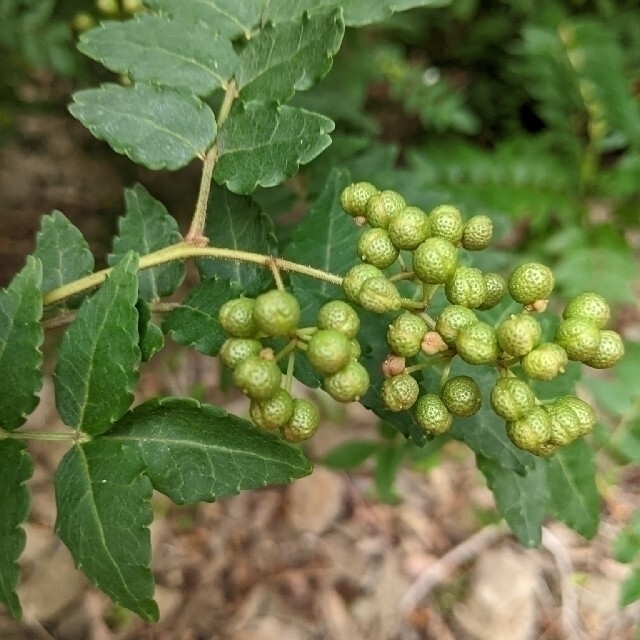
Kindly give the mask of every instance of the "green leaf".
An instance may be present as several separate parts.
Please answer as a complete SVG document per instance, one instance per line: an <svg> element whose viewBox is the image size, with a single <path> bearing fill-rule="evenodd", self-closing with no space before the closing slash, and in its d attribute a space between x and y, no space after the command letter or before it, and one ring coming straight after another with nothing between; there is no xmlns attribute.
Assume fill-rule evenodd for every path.
<svg viewBox="0 0 640 640"><path fill-rule="evenodd" d="M42 383L42 354L40 350L44 337L44 333L40 322L42 315L42 296L41 292L42 266L38 258L28 257L26 265L13 279L7 288L0 291L0 377L3 387L0 397L0 429L13 430L23 424L27 416L35 409L39 400L36 394L40 390Z"/></svg>
<svg viewBox="0 0 640 640"><path fill-rule="evenodd" d="M119 235L114 239L113 251L107 260L112 267L119 262L131 250L143 256L181 241L182 239L176 220L170 215L162 203L152 197L142 185L138 184L131 189L125 189L125 201L126 215L119 220ZM139 297L154 301L171 294L178 288L184 278L185 272L184 263L175 262L139 272Z"/></svg>
<svg viewBox="0 0 640 640"><path fill-rule="evenodd" d="M94 259L87 243L79 229L69 221L67 217L55 209L52 213L41 218L41 226L36 238L36 246L33 256L41 260L43 273L42 292L45 293L92 273L94 268Z"/></svg>
<svg viewBox="0 0 640 640"><path fill-rule="evenodd" d="M615 559L623 563L632 563L640 552L640 510L636 510L633 514L630 521L625 527L616 537L613 550Z"/></svg>
<svg viewBox="0 0 640 640"><path fill-rule="evenodd" d="M130 159L151 169L165 169L174 170L186 165L193 159L204 154L216 137L216 120L211 108L192 95L188 95L168 87L156 87L140 84L127 88L112 84L103 84L100 88L80 91L73 94L74 103L69 106L69 111L89 129L94 136L107 142L116 152L127 155Z"/></svg>
<svg viewBox="0 0 640 640"><path fill-rule="evenodd" d="M380 447L380 443L368 440L353 440L342 444L329 451L322 459L322 464L328 467L336 469L351 469L359 466L368 458Z"/></svg>
<svg viewBox="0 0 640 640"><path fill-rule="evenodd" d="M528 468L524 475L502 466L498 462L477 454L477 465L486 478L488 486L494 494L498 510L522 545L529 548L538 546L541 542L542 532L542 523L546 514L546 504L549 497L547 485L547 466L544 460L536 459L534 465Z"/></svg>
<svg viewBox="0 0 640 640"><path fill-rule="evenodd" d="M162 328L165 333L171 332L173 340L183 346L192 346L200 352L210 356L218 355L220 348L228 336L221 326L218 320L218 312L222 305L229 300L239 297L243 291L241 287L234 283L227 280L208 279L191 289L185 300L166 316L162 324Z"/></svg>
<svg viewBox="0 0 640 640"><path fill-rule="evenodd" d="M142 362L148 362L164 345L164 335L160 327L156 324L152 322L152 317L150 308L148 304L145 300L139 298L136 304L136 308L138 312L138 328L139 344Z"/></svg>
<svg viewBox="0 0 640 640"><path fill-rule="evenodd" d="M330 70L333 57L339 49L344 33L344 24L341 17L341 11L334 11L312 17L304 15L301 20L282 23L276 26L268 25L253 39L247 45L240 55L236 79L240 92L240 97L245 100L275 100L283 103L291 98L296 91L306 90L321 80Z"/></svg>
<svg viewBox="0 0 640 640"><path fill-rule="evenodd" d="M214 33L206 26L200 23L187 23L183 20L167 20L157 15L141 14L133 20L104 22L98 27L85 32L80 36L79 51L100 62L112 71L128 75L135 82L165 85L188 91L200 96L204 96L225 85L233 75L237 64L237 57L228 38Z"/></svg>
<svg viewBox="0 0 640 640"><path fill-rule="evenodd" d="M563 522L586 538L591 538L596 534L600 517L600 501L595 481L596 469L593 452L584 440L580 439L558 450L549 460L548 478L550 491L549 511L552 516Z"/></svg>
<svg viewBox="0 0 640 640"><path fill-rule="evenodd" d="M92 435L103 433L126 412L133 398L133 389L138 379L141 356L138 340L137 285L137 256L131 252L114 268L110 276L97 293L83 302L74 321L67 330L60 346L54 377L57 409L65 424Z"/></svg>
<svg viewBox="0 0 640 640"><path fill-rule="evenodd" d="M214 245L232 249L271 255L277 253L277 244L273 229L273 222L251 198L235 195L223 187L213 188L211 191L207 207L207 218L204 232ZM232 260L227 261L200 259L195 262L202 277L211 278L228 279L238 284L250 295L254 295L262 291L273 280L269 272L264 266Z"/></svg>
<svg viewBox="0 0 640 640"><path fill-rule="evenodd" d="M26 536L21 524L26 520L30 507L30 494L25 484L33 472L33 462L24 444L16 440L6 439L0 441L0 458L3 462L0 466L0 529L0 601L7 607L13 618L21 618L21 608L15 589L18 583L20 570L17 561L25 546Z"/></svg>
<svg viewBox="0 0 640 640"><path fill-rule="evenodd" d="M121 442L100 438L92 442L75 446L66 453L56 472L54 481L57 509L56 532L71 552L76 564L94 584L104 591L115 602L135 612L146 620L157 620L159 612L153 597L153 578L150 568L151 555L149 525L153 518L150 502L152 491L151 483L143 473L143 465L135 450L123 446Z"/></svg>
<svg viewBox="0 0 640 640"><path fill-rule="evenodd" d="M215 406L200 403L190 398L166 398L152 400L137 407L124 416L106 438L112 439L136 450L144 462L146 471L155 489L163 493L179 504L213 501L218 498L235 494L242 490L284 483L311 473L312 467L301 450L239 418Z"/></svg>
<svg viewBox="0 0 640 640"><path fill-rule="evenodd" d="M376 465L374 471L374 479L379 498L383 503L390 504L398 502L399 498L394 488L395 481L405 454L407 452L406 443L389 444L378 449L376 453Z"/></svg>
<svg viewBox="0 0 640 640"><path fill-rule="evenodd" d="M620 597L620 605L624 607L640 599L640 569L637 569L623 582Z"/></svg>
<svg viewBox="0 0 640 640"><path fill-rule="evenodd" d="M213 175L217 182L226 184L231 191L242 194L250 193L259 185L265 187L275 186L295 173L300 165L308 163L323 151L332 142L328 134L334 129L334 122L319 114L288 106L253 101L247 104L238 103L220 129L218 137L219 160Z"/></svg>

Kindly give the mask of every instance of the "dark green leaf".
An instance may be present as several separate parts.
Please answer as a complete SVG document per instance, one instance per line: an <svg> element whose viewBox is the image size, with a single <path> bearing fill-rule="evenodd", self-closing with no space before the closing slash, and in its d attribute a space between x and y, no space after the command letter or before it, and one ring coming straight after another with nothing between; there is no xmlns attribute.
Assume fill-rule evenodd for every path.
<svg viewBox="0 0 640 640"><path fill-rule="evenodd" d="M33 472L33 462L24 444L16 440L0 440L0 497L0 562L0 601L6 606L13 617L18 619L21 615L21 608L15 589L19 580L19 568L17 562L24 548L26 540L25 532L20 525L24 522L28 515L30 507L30 494L25 484Z"/></svg>
<svg viewBox="0 0 640 640"><path fill-rule="evenodd" d="M562 521L586 538L591 538L596 534L600 516L600 502L595 480L596 469L593 452L583 439L581 439L561 448L550 458L548 474L550 495L549 511L552 516Z"/></svg>
<svg viewBox="0 0 640 640"><path fill-rule="evenodd" d="M136 451L106 438L100 438L92 442L75 446L65 455L55 474L55 486L57 510L56 532L71 552L76 564L94 584L104 591L111 599L148 620L158 620L158 608L153 599L153 578L150 568L151 555L149 527L153 517L150 501L152 494L152 485L144 473L143 464Z"/></svg>
<svg viewBox="0 0 640 640"><path fill-rule="evenodd" d="M380 447L380 443L368 440L356 440L352 441L348 441L336 447L323 456L322 462L325 466L336 469L351 469L359 466L368 458Z"/></svg>
<svg viewBox="0 0 640 640"><path fill-rule="evenodd" d="M293 447L277 437L259 429L250 423L212 405L201 404L190 398L167 398L147 402L137 407L123 417L107 437L137 450L145 464L146 472L155 488L180 504L214 500L221 497L235 494L242 490L284 483L309 474L312 468L300 449Z"/></svg>
<svg viewBox="0 0 640 640"><path fill-rule="evenodd" d="M138 299L136 306L138 313L138 328L139 344L142 362L147 362L156 353L161 350L164 345L164 335L160 327L156 324L152 322L151 310L147 302L142 299Z"/></svg>
<svg viewBox="0 0 640 640"><path fill-rule="evenodd" d="M210 356L217 355L222 345L228 336L222 328L218 320L218 312L222 305L229 300L239 297L243 291L241 287L227 280L208 279L191 289L186 299L166 316L162 324L163 332L172 332L172 338L179 344L183 346L192 346L200 352Z"/></svg>
<svg viewBox="0 0 640 640"><path fill-rule="evenodd" d="M640 599L640 569L636 569L622 584L620 599L620 605L624 607Z"/></svg>
<svg viewBox="0 0 640 640"><path fill-rule="evenodd" d="M268 25L253 39L247 45L240 55L236 79L240 92L240 97L245 100L274 100L286 103L296 92L308 89L324 77L330 71L333 56L339 50L344 32L344 25L339 10L313 17L303 16L301 20L282 23L276 26Z"/></svg>
<svg viewBox="0 0 640 640"><path fill-rule="evenodd" d="M544 460L536 459L535 463L527 469L524 475L502 466L497 462L477 454L476 458L478 467L486 477L487 484L494 494L498 510L522 545L529 548L538 546L541 542L542 530L542 523L545 517L547 501L549 497L547 485L547 466Z"/></svg>
<svg viewBox="0 0 640 640"><path fill-rule="evenodd" d="M137 184L131 189L125 189L125 204L126 212L119 222L119 235L114 239L113 250L108 259L110 265L114 266L131 250L143 256L181 241L182 239L176 220L170 215L162 203L152 197L142 185ZM154 301L173 293L184 279L185 269L184 264L179 261L144 270L139 273L139 298Z"/></svg>
<svg viewBox="0 0 640 640"><path fill-rule="evenodd" d="M28 257L26 265L13 279L7 288L0 291L0 376L3 386L0 396L0 428L11 430L23 424L27 415L31 413L38 404L37 394L42 384L42 354L40 350L44 337L44 333L40 321L42 314L42 296L41 292L42 266L38 258Z"/></svg>
<svg viewBox="0 0 640 640"><path fill-rule="evenodd" d="M386 446L380 447L376 453L376 465L374 471L374 479L377 491L380 499L383 503L392 504L400 500L394 489L395 481L405 454L407 450L405 442L399 444L389 444Z"/></svg>
<svg viewBox="0 0 640 640"><path fill-rule="evenodd" d="M126 155L134 161L151 169L164 169L174 170L186 165L193 159L204 154L216 137L216 121L211 109L197 98L166 87L156 87L140 84L127 88L113 84L103 84L100 88L80 91L73 94L74 103L69 106L69 111L89 129L94 136L107 142L115 151Z"/></svg>
<svg viewBox="0 0 640 640"><path fill-rule="evenodd" d="M121 417L130 405L133 398L133 389L138 379L141 356L138 340L137 285L137 256L131 252L114 268L110 276L97 293L83 302L74 321L67 330L60 346L54 380L58 412L65 423L88 434L96 435L108 430L114 421Z"/></svg>
<svg viewBox="0 0 640 640"><path fill-rule="evenodd" d="M128 75L135 82L165 85L191 92L203 96L226 84L233 75L237 64L237 57L228 38L211 32L209 28L200 23L191 24L181 20L167 20L158 15L141 14L136 19L122 22L116 21L103 22L100 26L83 33L80 38L79 51L100 62L112 71Z"/></svg>
<svg viewBox="0 0 640 640"><path fill-rule="evenodd" d="M640 510L636 510L633 515L630 522L625 527L617 536L614 545L614 555L616 560L625 563L632 563L640 552Z"/></svg>
<svg viewBox="0 0 640 640"><path fill-rule="evenodd" d="M251 193L258 185L266 187L275 186L295 173L300 165L308 163L325 149L332 142L328 134L334 129L334 123L329 119L318 114L284 105L280 106L274 103L254 102L244 105L240 103L233 109L230 116L221 127L218 137L218 145L220 157L214 173L216 181L226 184L231 191L238 193Z"/></svg>
<svg viewBox="0 0 640 640"><path fill-rule="evenodd" d="M50 214L42 217L40 230L37 235L34 256L41 260L43 273L42 290L45 293L94 272L94 259L88 244L77 227L72 224L64 214L56 210Z"/></svg>

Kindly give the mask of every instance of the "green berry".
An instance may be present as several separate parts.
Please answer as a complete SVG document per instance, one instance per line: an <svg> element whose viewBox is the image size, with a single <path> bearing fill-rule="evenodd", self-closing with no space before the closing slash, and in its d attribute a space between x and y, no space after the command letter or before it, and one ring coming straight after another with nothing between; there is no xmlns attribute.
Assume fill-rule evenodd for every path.
<svg viewBox="0 0 640 640"><path fill-rule="evenodd" d="M521 359L521 364L523 371L528 378L539 380L551 380L564 371L568 361L567 355L563 348L554 343L542 343L532 350Z"/></svg>
<svg viewBox="0 0 640 640"><path fill-rule="evenodd" d="M436 330L441 336L445 343L450 346L454 346L459 331L464 327L474 324L478 321L473 311L466 307L459 305L451 305L443 309L436 322Z"/></svg>
<svg viewBox="0 0 640 640"><path fill-rule="evenodd" d="M603 328L608 321L610 317L611 312L608 304L604 298L596 293L586 292L575 297L569 301L563 312L563 319L577 317L589 320L599 329Z"/></svg>
<svg viewBox="0 0 640 640"><path fill-rule="evenodd" d="M549 457L560 447L549 442L541 444L536 450L530 452L541 457Z"/></svg>
<svg viewBox="0 0 640 640"><path fill-rule="evenodd" d="M565 403L555 401L550 404L544 406L551 420L551 435L549 439L549 443L559 446L564 446L575 440L580 435L581 431L580 421L575 411Z"/></svg>
<svg viewBox="0 0 640 640"><path fill-rule="evenodd" d="M342 333L333 329L319 329L312 337L307 346L307 356L312 366L320 372L326 375L335 373L341 369L348 363L351 358L351 346L349 338Z"/></svg>
<svg viewBox="0 0 640 640"><path fill-rule="evenodd" d="M383 272L378 268L368 264L358 264L350 269L343 279L342 287L347 299L353 302L358 302L360 291L365 281L371 278L384 277Z"/></svg>
<svg viewBox="0 0 640 640"><path fill-rule="evenodd" d="M569 359L579 361L585 361L595 356L597 352L600 341L600 331L591 321L581 318L572 317L562 321L557 328L554 341L565 350Z"/></svg>
<svg viewBox="0 0 640 640"><path fill-rule="evenodd" d="M461 242L464 249L471 251L480 251L486 249L491 242L493 230L493 224L490 218L485 215L475 215L468 220L464 226Z"/></svg>
<svg viewBox="0 0 640 640"><path fill-rule="evenodd" d="M425 431L427 435L432 435L436 436L445 433L450 427L453 421L453 416L439 396L435 394L427 394L418 398L415 408L415 418L421 429Z"/></svg>
<svg viewBox="0 0 640 640"><path fill-rule="evenodd" d="M381 269L387 268L395 262L399 254L399 250L393 243L387 230L379 228L367 229L359 239L357 247L357 251L360 258L365 262L373 265Z"/></svg>
<svg viewBox="0 0 640 640"><path fill-rule="evenodd" d="M384 380L380 390L380 396L386 408L394 412L399 412L411 408L415 403L418 397L419 391L419 387L417 382L413 377L408 374L401 374Z"/></svg>
<svg viewBox="0 0 640 640"><path fill-rule="evenodd" d="M492 326L483 322L479 322L464 327L459 330L455 343L455 346L459 356L467 363L476 365L489 364L495 361L499 355L499 348L496 333Z"/></svg>
<svg viewBox="0 0 640 640"><path fill-rule="evenodd" d="M341 204L345 212L354 217L365 215L366 205L369 199L378 192L375 186L367 182L353 183L345 188L342 192L340 198Z"/></svg>
<svg viewBox="0 0 640 640"><path fill-rule="evenodd" d="M427 326L425 321L418 315L408 312L404 312L397 316L389 326L387 333L387 342L393 352L397 355L407 357L415 356L420 351L422 341L427 331Z"/></svg>
<svg viewBox="0 0 640 640"><path fill-rule="evenodd" d="M242 361L251 356L257 356L262 349L262 345L258 340L241 338L229 338L223 344L220 351L220 356L223 363L232 370Z"/></svg>
<svg viewBox="0 0 640 640"><path fill-rule="evenodd" d="M447 380L442 387L440 394L442 401L453 415L464 417L473 416L479 409L482 402L480 390L477 384L470 376L455 376Z"/></svg>
<svg viewBox="0 0 640 640"><path fill-rule="evenodd" d="M292 443L297 443L308 439L316 433L319 425L319 416L318 411L314 404L307 400L303 399L294 399L292 415L286 424L280 428L281 433L285 440Z"/></svg>
<svg viewBox="0 0 640 640"><path fill-rule="evenodd" d="M625 352L624 345L620 336L617 332L610 330L599 330L600 338L596 352L592 356L582 361L588 366L597 369L603 369L612 367L621 360Z"/></svg>
<svg viewBox="0 0 640 640"><path fill-rule="evenodd" d="M492 390L490 397L491 406L496 414L508 421L514 421L524 417L532 411L535 405L535 394L529 385L525 382L517 378L511 377L501 377L496 382Z"/></svg>
<svg viewBox="0 0 640 640"><path fill-rule="evenodd" d="M580 426L579 436L583 436L591 432L596 422L596 417L595 412L591 406L581 399L571 395L566 395L556 398L555 403L562 404L571 408L575 413L578 418Z"/></svg>
<svg viewBox="0 0 640 640"><path fill-rule="evenodd" d="M370 311L377 313L385 313L391 311L398 310L401 306L401 297L395 285L384 277L377 277L366 280L361 287L358 300L361 306Z"/></svg>
<svg viewBox="0 0 640 640"><path fill-rule="evenodd" d="M272 360L268 360L258 356L251 356L237 364L233 374L234 384L242 391L253 400L264 401L274 396L280 385L282 374L276 363Z"/></svg>
<svg viewBox="0 0 640 640"><path fill-rule="evenodd" d="M319 329L332 329L341 332L351 339L355 338L360 328L360 320L357 313L353 307L344 301L338 300L333 300L323 305L318 312L317 321L317 325Z"/></svg>
<svg viewBox="0 0 640 640"><path fill-rule="evenodd" d="M470 308L477 308L483 301L487 293L485 279L483 274L479 269L458 264L452 276L445 284L445 294L447 298L452 304L464 306Z"/></svg>
<svg viewBox="0 0 640 640"><path fill-rule="evenodd" d="M462 238L464 230L464 223L461 212L455 207L451 205L440 205L432 210L429 215L429 220L431 228L431 235L434 237L440 237L446 239L454 245L459 244Z"/></svg>
<svg viewBox="0 0 640 640"><path fill-rule="evenodd" d="M453 274L457 264L457 249L451 242L446 239L439 237L431 237L426 240L415 249L413 256L413 270L415 274L423 283L430 284L445 284Z"/></svg>
<svg viewBox="0 0 640 640"><path fill-rule="evenodd" d="M262 294L256 298L253 313L254 320L260 331L271 337L288 337L294 334L300 318L300 307L298 302L292 294L276 289Z"/></svg>
<svg viewBox="0 0 640 640"><path fill-rule="evenodd" d="M487 292L484 299L477 309L487 310L492 308L498 304L503 298L506 292L507 288L505 279L500 274L492 272L489 272L484 274L486 288Z"/></svg>
<svg viewBox="0 0 640 640"><path fill-rule="evenodd" d="M515 301L525 305L530 305L539 300L547 299L554 287L554 277L550 268L538 262L533 262L520 265L513 272L508 280L508 289L511 296Z"/></svg>
<svg viewBox="0 0 640 640"><path fill-rule="evenodd" d="M412 250L417 248L429 235L429 219L426 213L417 207L407 207L395 215L390 221L388 227L389 236L393 244L399 249Z"/></svg>
<svg viewBox="0 0 640 640"><path fill-rule="evenodd" d="M225 332L234 337L243 338L254 338L258 330L253 315L255 300L251 298L238 298L230 300L223 304L219 311L218 316L221 325Z"/></svg>
<svg viewBox="0 0 640 640"><path fill-rule="evenodd" d="M360 344L357 339L351 339L349 343L350 347L350 360L358 360L360 357L362 352Z"/></svg>
<svg viewBox="0 0 640 640"><path fill-rule="evenodd" d="M507 436L515 446L521 449L535 454L540 456L551 435L551 419L548 413L541 407L535 407L525 416L515 421L507 422L506 428Z"/></svg>
<svg viewBox="0 0 640 640"><path fill-rule="evenodd" d="M537 319L533 316L527 313L523 313L518 315L512 315L501 323L496 330L498 341L501 348L508 354L515 357L520 357L524 356L532 350L538 343L542 334L542 329Z"/></svg>
<svg viewBox="0 0 640 640"><path fill-rule="evenodd" d="M326 377L324 380L324 389L336 400L344 403L358 401L368 390L370 383L369 375L366 369L359 363L351 360L345 367L336 373Z"/></svg>
<svg viewBox="0 0 640 640"><path fill-rule="evenodd" d="M255 400L251 401L249 413L252 420L256 425L264 429L269 430L278 429L287 423L293 414L294 403L290 393L286 390L279 388L272 397L264 401L259 402Z"/></svg>
<svg viewBox="0 0 640 640"><path fill-rule="evenodd" d="M367 202L364 214L369 225L373 227L386 229L391 219L400 211L406 207L406 202L403 197L394 191L388 190L384 190L370 197Z"/></svg>

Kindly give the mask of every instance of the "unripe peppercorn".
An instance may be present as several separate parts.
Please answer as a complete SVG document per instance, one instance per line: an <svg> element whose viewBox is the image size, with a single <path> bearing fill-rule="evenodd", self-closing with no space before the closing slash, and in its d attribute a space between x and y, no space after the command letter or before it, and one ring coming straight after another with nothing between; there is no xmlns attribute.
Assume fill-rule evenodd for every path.
<svg viewBox="0 0 640 640"><path fill-rule="evenodd" d="M335 400L345 403L358 401L368 390L370 384L370 380L367 370L359 363L351 360L344 368L332 375L325 377L324 382L324 388Z"/></svg>
<svg viewBox="0 0 640 640"><path fill-rule="evenodd" d="M399 250L392 241L389 234L385 229L377 228L373 228L367 230L359 239L357 247L357 251L360 258L365 262L373 265L380 269L386 268L393 264L397 259L399 255Z"/></svg>
<svg viewBox="0 0 640 640"><path fill-rule="evenodd" d="M451 277L445 284L445 294L447 298L452 304L464 306L470 308L478 308L486 296L487 291L484 276L479 269L462 265L458 265Z"/></svg>
<svg viewBox="0 0 640 640"><path fill-rule="evenodd" d="M381 387L380 394L382 400L386 408L394 412L404 411L412 407L418 398L419 388L417 381L408 374L401 374L384 380Z"/></svg>
<svg viewBox="0 0 640 640"><path fill-rule="evenodd" d="M523 450L528 451L537 455L549 455L546 453L540 453L547 450L544 447L551 436L551 419L548 413L541 407L534 407L532 411L525 416L515 421L507 422L506 428L507 436L515 446Z"/></svg>
<svg viewBox="0 0 640 640"><path fill-rule="evenodd" d="M441 237L456 245L461 241L464 230L464 223L461 212L455 207L451 205L440 205L432 210L429 215L429 221L431 228L431 235L435 237Z"/></svg>
<svg viewBox="0 0 640 640"><path fill-rule="evenodd" d="M252 400L249 413L251 418L256 425L267 430L272 430L277 429L285 425L292 415L294 406L292 397L289 392L283 389L278 389L272 397L264 401L260 401Z"/></svg>
<svg viewBox="0 0 640 640"><path fill-rule="evenodd" d="M391 219L400 211L406 207L406 202L403 197L394 191L388 190L384 190L370 197L365 208L365 217L368 223L371 227L387 229Z"/></svg>
<svg viewBox="0 0 640 640"><path fill-rule="evenodd" d="M600 341L600 330L590 321L585 319L572 317L562 321L559 325L556 331L555 342L565 350L569 359L579 361L584 361L588 360L596 354Z"/></svg>
<svg viewBox="0 0 640 640"><path fill-rule="evenodd" d="M386 338L389 346L395 354L406 357L411 357L417 354L420 350L422 340L427 330L426 322L418 315L408 312L403 312L393 320L388 329Z"/></svg>
<svg viewBox="0 0 640 640"><path fill-rule="evenodd" d="M423 431L428 435L436 436L445 433L450 427L453 421L453 416L439 396L435 394L426 394L418 398L415 408L414 413L416 421Z"/></svg>
<svg viewBox="0 0 640 640"><path fill-rule="evenodd" d="M388 227L389 236L393 244L399 249L412 250L417 248L429 235L429 219L426 213L417 207L407 207L395 215L390 221Z"/></svg>
<svg viewBox="0 0 640 640"><path fill-rule="evenodd" d="M578 418L580 426L580 430L578 436L583 436L591 432L596 422L596 417L595 412L591 406L581 399L571 395L558 396L554 402L558 404L562 404L571 408L575 413Z"/></svg>
<svg viewBox="0 0 640 640"><path fill-rule="evenodd" d="M262 345L258 340L242 338L229 338L223 344L220 351L220 357L223 363L232 370L243 360L251 356L257 356L262 349Z"/></svg>
<svg viewBox="0 0 640 640"><path fill-rule="evenodd" d="M292 415L286 424L281 427L280 431L284 439L291 443L296 443L301 442L310 438L317 432L319 424L319 416L318 411L314 404L307 400L303 399L294 399Z"/></svg>
<svg viewBox="0 0 640 640"><path fill-rule="evenodd" d="M588 366L597 369L603 369L612 367L620 361L624 355L625 351L622 339L617 332L610 330L600 330L598 347L593 355L583 361Z"/></svg>
<svg viewBox="0 0 640 640"><path fill-rule="evenodd" d="M535 395L533 391L526 382L514 377L501 377L496 382L491 392L490 398L491 406L496 414L508 421L514 421L524 417L532 411L535 406Z"/></svg>
<svg viewBox="0 0 640 640"><path fill-rule="evenodd" d="M531 351L538 343L542 334L542 329L537 319L531 315L526 313L516 315L512 315L501 323L496 330L497 337L501 348L508 354L515 357L522 357Z"/></svg>
<svg viewBox="0 0 640 640"><path fill-rule="evenodd" d="M355 338L360 328L360 320L357 313L353 307L344 301L338 300L333 300L323 305L318 312L317 321L317 325L319 329L332 329L340 332L344 334L350 339Z"/></svg>
<svg viewBox="0 0 640 640"><path fill-rule="evenodd" d="M610 318L610 309L608 304L603 297L595 293L590 292L586 292L571 299L565 308L562 314L564 319L575 317L582 318L590 321L599 329L603 328Z"/></svg>
<svg viewBox="0 0 640 640"><path fill-rule="evenodd" d="M427 284L444 284L450 279L454 272L457 264L457 250L451 242L441 237L431 237L426 240L415 249L413 256L413 270L416 276L423 282Z"/></svg>
<svg viewBox="0 0 640 640"><path fill-rule="evenodd" d="M317 370L326 375L335 373L344 367L348 363L351 358L351 346L350 341L344 334L332 329L319 329L311 338L307 346L307 350L306 354L312 366Z"/></svg>
<svg viewBox="0 0 640 640"><path fill-rule="evenodd" d="M492 326L486 323L478 322L477 323L463 327L458 333L455 344L456 349L461 359L470 364L478 365L483 364L489 364L495 361L499 355L499 348L496 333Z"/></svg>
<svg viewBox="0 0 640 640"><path fill-rule="evenodd" d="M258 329L253 317L253 312L255 299L242 297L234 299L228 301L222 305L218 313L218 317L221 325L225 332L234 337L241 338L253 338L257 334Z"/></svg>
<svg viewBox="0 0 640 640"><path fill-rule="evenodd" d="M472 310L460 305L451 305L443 309L436 322L436 330L448 346L454 346L459 330L479 321Z"/></svg>
<svg viewBox="0 0 640 640"><path fill-rule="evenodd" d="M378 191L375 186L367 182L353 183L345 188L342 192L340 198L341 204L344 211L353 217L361 216L365 216L367 202L371 196L375 195Z"/></svg>
<svg viewBox="0 0 640 640"><path fill-rule="evenodd" d="M468 417L474 415L480 408L482 401L479 387L475 381L469 376L454 376L446 381L441 389L440 396L443 402L452 414L463 417Z"/></svg>
<svg viewBox="0 0 640 640"><path fill-rule="evenodd" d="M264 401L274 396L280 385L282 374L276 363L272 360L268 360L258 356L251 356L238 363L234 371L233 376L234 384L248 396L253 400Z"/></svg>
<svg viewBox="0 0 640 640"><path fill-rule="evenodd" d="M498 304L503 298L507 289L506 281L499 273L489 272L484 274L485 284L487 292L482 302L478 307L479 310L487 310L492 308Z"/></svg>
<svg viewBox="0 0 640 640"><path fill-rule="evenodd" d="M401 297L397 289L394 284L384 277L377 277L366 280L361 287L358 297L358 301L361 306L370 311L377 313L385 313L391 311L398 310L401 306Z"/></svg>
<svg viewBox="0 0 640 640"><path fill-rule="evenodd" d="M342 285L343 290L347 298L353 302L358 302L361 289L365 281L371 278L384 277L383 271L372 265L362 264L353 266L344 277Z"/></svg>
<svg viewBox="0 0 640 640"><path fill-rule="evenodd" d="M568 361L567 355L563 348L554 343L542 343L532 350L521 359L521 364L523 371L528 378L539 380L551 380L564 371Z"/></svg>
<svg viewBox="0 0 640 640"><path fill-rule="evenodd" d="M551 269L545 265L537 262L532 262L519 265L513 272L508 280L508 289L511 296L515 301L525 305L530 305L540 300L548 298L554 286L554 278Z"/></svg>
<svg viewBox="0 0 640 640"><path fill-rule="evenodd" d="M288 292L275 289L262 294L256 298L253 310L253 318L258 328L269 337L288 337L294 334L300 318L300 307L296 298Z"/></svg>
<svg viewBox="0 0 640 640"><path fill-rule="evenodd" d="M490 218L485 215L475 215L468 220L464 226L461 242L464 249L471 251L480 251L486 249L491 242L493 229L493 224Z"/></svg>
<svg viewBox="0 0 640 640"><path fill-rule="evenodd" d="M573 409L564 403L554 402L544 406L551 420L551 434L549 441L552 445L563 446L569 444L579 436L581 431L580 422L578 417Z"/></svg>

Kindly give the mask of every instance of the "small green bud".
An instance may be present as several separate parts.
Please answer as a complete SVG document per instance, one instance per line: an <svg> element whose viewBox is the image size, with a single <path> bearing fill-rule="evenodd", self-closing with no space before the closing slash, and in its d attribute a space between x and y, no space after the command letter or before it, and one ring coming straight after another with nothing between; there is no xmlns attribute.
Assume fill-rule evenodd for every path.
<svg viewBox="0 0 640 640"><path fill-rule="evenodd" d="M407 207L396 214L390 221L388 228L389 236L393 244L399 249L412 250L417 248L429 235L429 219L426 213L417 207Z"/></svg>
<svg viewBox="0 0 640 640"><path fill-rule="evenodd" d="M433 209L429 215L429 220L431 228L431 235L434 237L440 237L446 239L454 245L458 245L462 238L464 230L464 223L461 212L455 207L451 205L440 205Z"/></svg>
<svg viewBox="0 0 640 640"><path fill-rule="evenodd" d="M373 227L386 229L391 219L400 211L406 207L406 202L403 197L394 191L389 190L385 190L370 197L367 202L364 215L369 225Z"/></svg>
<svg viewBox="0 0 640 640"><path fill-rule="evenodd" d="M359 257L365 262L373 265L381 269L387 268L397 260L399 254L399 250L392 241L389 234L385 229L377 228L371 228L364 232L358 241L357 250Z"/></svg>
<svg viewBox="0 0 640 640"><path fill-rule="evenodd" d="M423 431L428 435L436 436L445 433L450 427L453 421L453 416L439 396L435 394L427 394L418 398L415 408L415 419Z"/></svg>
<svg viewBox="0 0 640 640"><path fill-rule="evenodd" d="M488 247L492 239L493 225L491 219L485 215L475 215L468 220L464 226L464 228L461 242L464 249L471 251L482 251Z"/></svg>
<svg viewBox="0 0 640 640"><path fill-rule="evenodd" d="M427 326L425 321L418 315L405 311L395 318L389 326L386 337L388 345L395 354L406 357L411 357L420 352L422 339L427 331Z"/></svg>
<svg viewBox="0 0 640 640"><path fill-rule="evenodd" d="M353 217L364 216L366 209L366 205L369 199L378 192L375 186L367 182L353 183L345 188L342 192L340 198L342 207L344 211Z"/></svg>
<svg viewBox="0 0 640 640"><path fill-rule="evenodd" d="M384 380L381 387L380 394L382 400L386 408L394 412L399 412L411 408L415 403L418 397L419 391L419 387L417 382L413 377L408 374L401 374Z"/></svg>
<svg viewBox="0 0 640 640"><path fill-rule="evenodd" d="M442 387L440 395L443 402L451 413L458 416L465 417L472 416L480 409L482 401L479 387L475 381L469 376L454 376L446 381Z"/></svg>
<svg viewBox="0 0 640 640"><path fill-rule="evenodd" d="M538 262L533 262L520 265L514 270L508 280L508 287L510 295L515 301L525 305L530 305L540 300L547 299L554 287L554 277L550 268Z"/></svg>
<svg viewBox="0 0 640 640"><path fill-rule="evenodd" d="M478 308L485 298L487 293L485 279L483 274L479 269L458 264L452 276L445 284L445 294L448 300L454 305L459 305L471 308Z"/></svg>
<svg viewBox="0 0 640 640"><path fill-rule="evenodd" d="M415 249L413 256L413 270L415 274L423 283L430 284L444 284L450 279L454 272L457 264L457 249L451 242L446 239L439 237L431 237L426 240Z"/></svg>
<svg viewBox="0 0 640 640"><path fill-rule="evenodd" d="M376 313L385 313L391 311L398 310L401 306L401 297L397 289L394 284L384 277L369 278L363 283L358 297L358 301L363 308Z"/></svg>

